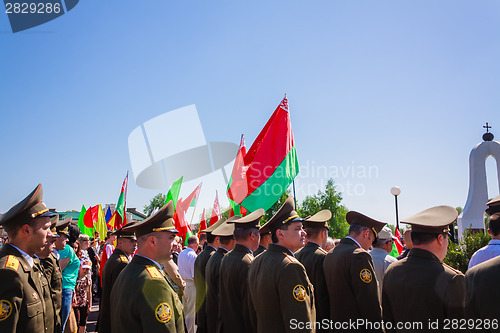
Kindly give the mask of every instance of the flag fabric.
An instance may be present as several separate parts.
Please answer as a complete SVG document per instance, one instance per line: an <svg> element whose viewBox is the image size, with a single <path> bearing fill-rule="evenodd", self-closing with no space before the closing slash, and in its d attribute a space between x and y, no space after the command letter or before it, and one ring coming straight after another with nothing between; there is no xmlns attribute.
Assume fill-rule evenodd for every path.
<svg viewBox="0 0 500 333"><path fill-rule="evenodd" d="M236 189L243 188L247 185L243 182L244 178L244 174L247 169L244 165L244 158L246 155L246 150L244 138L244 135L241 136L240 144L235 160L230 180L228 184L227 190L227 194L229 202L231 206L229 213L229 217L236 215L245 216L246 214L246 209L231 199L238 195L237 193L231 193Z"/></svg>
<svg viewBox="0 0 500 333"><path fill-rule="evenodd" d="M388 254L394 257L398 257L403 252L404 248L404 247L401 242L401 235L398 229L399 228L395 228L395 237L392 239L394 240L393 242L392 251Z"/></svg>
<svg viewBox="0 0 500 333"><path fill-rule="evenodd" d="M119 229L115 227L118 225L118 221L120 218L116 210L115 211L107 223L106 223L108 231L109 230L114 230Z"/></svg>
<svg viewBox="0 0 500 333"><path fill-rule="evenodd" d="M109 222L110 218L111 220L112 215L111 210L111 206L108 206L108 207L105 217L106 223Z"/></svg>
<svg viewBox="0 0 500 333"><path fill-rule="evenodd" d="M99 205L95 205L97 206L89 206L89 208L86 212L84 216L84 224L86 227L94 229L94 225L97 221L98 215L98 209Z"/></svg>
<svg viewBox="0 0 500 333"><path fill-rule="evenodd" d="M180 190L182 183L183 177L181 176L180 178L173 183L167 194L166 200L165 203L166 204L170 201L174 202L173 203L174 209L175 211L177 203L179 196Z"/></svg>
<svg viewBox="0 0 500 333"><path fill-rule="evenodd" d="M185 215L186 210L189 208L189 202L185 201L180 197L177 201L177 207L174 214L174 220L176 229L180 232L176 235L183 239L183 243L187 243L187 238L193 234L190 227L186 220Z"/></svg>
<svg viewBox="0 0 500 333"><path fill-rule="evenodd" d="M198 236L199 237L200 232L208 227L207 226L207 225L205 213L205 209L204 207L203 211L199 227Z"/></svg>
<svg viewBox="0 0 500 333"><path fill-rule="evenodd" d="M183 200L185 204L185 207L187 204L187 208L191 207L195 207L198 199L202 184L201 182L190 195Z"/></svg>
<svg viewBox="0 0 500 333"><path fill-rule="evenodd" d="M249 211L254 211L260 208L267 210L281 197L299 172L298 160L292 131L287 98L285 97L276 109L244 157L242 166L238 165L236 172L232 173L230 187L228 191L228 198L244 207Z"/></svg>
<svg viewBox="0 0 500 333"><path fill-rule="evenodd" d="M101 237L105 237L107 233L107 228L104 213L101 205L98 205L96 210L97 210L97 219L95 223L94 224L94 229L100 233Z"/></svg>
<svg viewBox="0 0 500 333"><path fill-rule="evenodd" d="M217 222L221 217L220 208L219 203L217 190L216 192L216 196L215 198L213 207L210 220L209 223L210 226Z"/></svg>
<svg viewBox="0 0 500 333"><path fill-rule="evenodd" d="M115 220L113 224L114 229L118 229L127 224L126 217L126 196L128 184L128 172L127 170L127 174L123 182L119 198L116 205L116 209L115 214L116 212Z"/></svg>
<svg viewBox="0 0 500 333"><path fill-rule="evenodd" d="M90 237L94 237L93 234L93 229L88 227L84 224L84 218L86 211L86 209L84 205L82 205L82 208L79 216L78 223L79 228L82 233L87 235Z"/></svg>

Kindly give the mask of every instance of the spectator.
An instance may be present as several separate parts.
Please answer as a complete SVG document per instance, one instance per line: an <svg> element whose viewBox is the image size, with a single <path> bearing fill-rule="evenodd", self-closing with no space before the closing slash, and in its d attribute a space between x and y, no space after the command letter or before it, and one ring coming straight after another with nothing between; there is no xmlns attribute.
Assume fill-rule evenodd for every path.
<svg viewBox="0 0 500 333"><path fill-rule="evenodd" d="M383 281L384 274L386 270L390 264L398 260L388 254L392 251L393 241L393 235L391 229L385 226L379 233L376 241L373 245L373 249L369 252L372 257L376 276L378 281L379 295L380 300L381 300Z"/></svg>
<svg viewBox="0 0 500 333"><path fill-rule="evenodd" d="M488 231L492 238L486 246L481 248L474 253L471 258L467 269L470 269L476 265L500 255L500 213L496 213L491 216L489 224Z"/></svg>
<svg viewBox="0 0 500 333"><path fill-rule="evenodd" d="M335 240L333 238L329 237L328 236L325 247L325 251L328 252L335 247Z"/></svg>
<svg viewBox="0 0 500 333"><path fill-rule="evenodd" d="M91 274L92 284L92 295L95 296L97 291L97 285L99 266L99 261L98 252L96 248L97 241L94 239L90 239L90 246L87 251L89 256L89 258L92 264Z"/></svg>
<svg viewBox="0 0 500 333"><path fill-rule="evenodd" d="M73 299L73 309L76 317L76 321L79 327L78 333L85 333L87 321L87 317L91 310L92 299L91 286L91 280L89 275L91 268L91 261L84 261L80 267L76 283L75 290L75 296Z"/></svg>
<svg viewBox="0 0 500 333"><path fill-rule="evenodd" d="M399 256L398 255L397 260L400 260L406 257L411 249L413 248L413 243L411 237L411 229L407 229L403 234L403 238L405 245L405 249L403 253Z"/></svg>
<svg viewBox="0 0 500 333"><path fill-rule="evenodd" d="M186 283L186 287L184 291L182 302L184 306L185 322L188 333L194 333L196 329L195 322L195 314L196 290L194 280L194 263L197 256L196 251L200 245L197 236L193 235L187 239L188 247L179 254L178 259L179 272L182 278Z"/></svg>

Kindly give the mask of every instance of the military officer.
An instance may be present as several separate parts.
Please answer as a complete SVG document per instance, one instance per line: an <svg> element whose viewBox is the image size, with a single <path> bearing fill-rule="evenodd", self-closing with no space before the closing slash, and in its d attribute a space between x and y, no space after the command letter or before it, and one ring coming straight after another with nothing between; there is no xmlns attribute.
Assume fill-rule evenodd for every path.
<svg viewBox="0 0 500 333"><path fill-rule="evenodd" d="M330 210L323 210L311 216L306 218L303 222L304 227L307 234L306 239L307 243L304 247L295 253L296 258L304 265L308 276L314 288L315 303L316 311L316 321L321 323L330 317L330 312L329 297L324 273L323 264L327 251L324 250L328 236L328 232L329 228L328 223L332 216ZM320 326L316 332L326 332L329 330Z"/></svg>
<svg viewBox="0 0 500 333"><path fill-rule="evenodd" d="M378 234L386 224L354 211L346 213L346 220L350 224L349 235L341 240L339 244L325 256L323 264L330 303L330 318L334 329L341 331L349 331L353 328L348 324L354 319L361 319L371 322L381 323L381 309L377 282L372 258L367 251L376 239ZM355 331L372 331L364 327L355 329ZM373 331L382 331L376 329Z"/></svg>
<svg viewBox="0 0 500 333"><path fill-rule="evenodd" d="M268 228L260 228L259 230L260 236L260 240L258 249L254 252L254 257L255 257L267 250L268 246L272 243L271 234L271 233Z"/></svg>
<svg viewBox="0 0 500 333"><path fill-rule="evenodd" d="M46 325L54 320L46 308L53 306L45 304L44 295L44 290L42 285L44 278L40 265L35 262L34 255L44 247L52 236L50 229L51 219L55 214L49 211L43 202L43 193L42 186L38 185L28 196L5 213L0 219L0 224L8 234L9 243L4 245L0 253L0 303L0 332L49 332L50 328Z"/></svg>
<svg viewBox="0 0 500 333"><path fill-rule="evenodd" d="M207 243L204 249L197 257L194 264L194 277L196 292L196 310L195 323L197 327L197 333L207 333L206 306L206 266L210 258L216 251L220 244L219 236L212 235L212 231L222 224L226 219L221 219L206 229L200 231L205 233L207 237Z"/></svg>
<svg viewBox="0 0 500 333"><path fill-rule="evenodd" d="M490 216L496 213L499 213L500 211L500 195L488 201L487 204L488 208L484 211Z"/></svg>
<svg viewBox="0 0 500 333"><path fill-rule="evenodd" d="M184 332L184 320L182 304L163 271L158 261L167 260L171 257L172 244L178 231L175 229L173 217L174 213L173 203L171 201L155 214L140 222L128 228L124 226L123 230L135 231L137 239L137 252L131 261L121 272L116 280L111 292L111 303L113 307L111 314L111 329L113 333L130 332Z"/></svg>
<svg viewBox="0 0 500 333"><path fill-rule="evenodd" d="M234 248L235 243L233 234L234 228L234 224L228 224L227 222L232 219L236 219L239 217L232 217L212 231L212 235L219 236L220 244L217 250L210 258L207 263L206 270L207 296L206 294L206 308L207 330L208 333L213 333L217 332L219 309L219 277L221 262L225 255Z"/></svg>
<svg viewBox="0 0 500 333"><path fill-rule="evenodd" d="M128 230L124 230L124 227L116 231L115 235L117 236L117 245L115 250L106 262L103 270L102 283L102 293L100 301L100 305L98 321L98 333L111 333L111 312L112 306L110 302L110 297L112 288L119 274L127 265L130 261L137 248L137 240L134 232L129 230L137 222L132 222L126 225Z"/></svg>
<svg viewBox="0 0 500 333"><path fill-rule="evenodd" d="M230 333L234 332L249 333L256 332L256 319L248 288L248 273L249 267L254 259L252 252L258 249L260 239L259 230L259 221L265 213L264 209L259 209L241 218L231 219L228 223L234 223L234 232L235 246L222 260L220 268L219 285L219 326L217 331L223 333Z"/></svg>
<svg viewBox="0 0 500 333"><path fill-rule="evenodd" d="M444 331L445 319L459 319L464 318L465 295L464 274L442 263L447 253L449 226L456 220L458 213L455 208L448 206L438 206L423 211L401 221L411 225L411 236L413 243L413 247L409 252L407 257L390 265L387 269L384 278L382 295L383 317L385 322L422 322L424 330L431 331ZM387 332L398 332L394 329Z"/></svg>
<svg viewBox="0 0 500 333"><path fill-rule="evenodd" d="M296 212L293 198L289 197L277 212L262 228L270 228L273 242L265 252L256 257L250 266L248 278L248 282L252 301L257 316L257 332L316 332L314 327L316 316L313 288L307 275L304 267L294 256L294 252L305 245L305 238L306 234L302 228L302 220Z"/></svg>

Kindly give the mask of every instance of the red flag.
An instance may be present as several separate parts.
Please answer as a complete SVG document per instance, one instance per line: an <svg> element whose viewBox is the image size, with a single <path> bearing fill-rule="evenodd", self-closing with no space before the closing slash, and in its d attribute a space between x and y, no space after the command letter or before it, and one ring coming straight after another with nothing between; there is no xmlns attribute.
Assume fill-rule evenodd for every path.
<svg viewBox="0 0 500 333"><path fill-rule="evenodd" d="M399 253L400 255L403 252L404 248L404 247L401 242L401 239L402 235L400 233L398 228L395 229L395 234L396 240L395 238L395 243L397 250Z"/></svg>
<svg viewBox="0 0 500 333"><path fill-rule="evenodd" d="M89 209L86 212L84 216L84 225L89 228L93 228L94 227L94 223L96 223L98 219L98 211L99 205L98 205L91 207L90 205Z"/></svg>
<svg viewBox="0 0 500 333"><path fill-rule="evenodd" d="M186 212L189 207L194 207L198 199L202 184L201 182L190 195L184 200L186 210Z"/></svg>
<svg viewBox="0 0 500 333"><path fill-rule="evenodd" d="M216 196L215 198L213 207L210 220L208 225L212 225L218 221L221 217L217 190L216 192Z"/></svg>
<svg viewBox="0 0 500 333"><path fill-rule="evenodd" d="M205 213L205 207L203 210L202 217L200 223L200 225L198 235L201 233L199 232L207 228L206 218Z"/></svg>

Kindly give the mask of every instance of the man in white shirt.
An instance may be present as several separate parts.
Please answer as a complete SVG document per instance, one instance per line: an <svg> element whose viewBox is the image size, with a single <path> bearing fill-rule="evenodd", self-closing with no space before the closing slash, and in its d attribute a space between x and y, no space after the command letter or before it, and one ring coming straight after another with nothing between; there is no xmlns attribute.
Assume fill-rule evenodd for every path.
<svg viewBox="0 0 500 333"><path fill-rule="evenodd" d="M377 240L373 245L373 249L369 252L372 257L374 265L375 270L375 274L377 278L379 290L379 297L381 297L382 293L383 280L384 274L388 266L392 263L398 260L388 254L392 251L393 243L393 235L391 229L385 226L378 235Z"/></svg>
<svg viewBox="0 0 500 333"><path fill-rule="evenodd" d="M188 247L180 252L178 258L179 273L186 284L182 301L184 306L185 322L188 333L193 333L196 331L195 318L196 308L195 310L196 298L196 289L194 281L194 263L197 257L196 250L198 249L199 243L197 236L193 235L187 239Z"/></svg>
<svg viewBox="0 0 500 333"><path fill-rule="evenodd" d="M491 216L488 231L492 238L487 246L483 247L477 251L473 254L469 263L468 268L469 269L483 262L493 258L500 255L500 213L496 213Z"/></svg>

